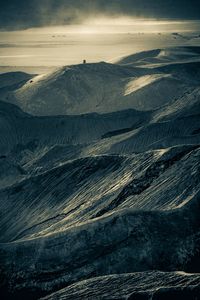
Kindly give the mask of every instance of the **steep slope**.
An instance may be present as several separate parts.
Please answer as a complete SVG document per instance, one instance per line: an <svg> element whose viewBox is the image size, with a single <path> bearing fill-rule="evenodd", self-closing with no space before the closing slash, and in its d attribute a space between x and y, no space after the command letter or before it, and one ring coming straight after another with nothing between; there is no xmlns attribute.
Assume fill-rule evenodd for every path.
<svg viewBox="0 0 200 300"><path fill-rule="evenodd" d="M1 241L6 242L29 236L40 236L63 230L73 225L82 223L94 218L114 211L123 207L134 207L135 209L162 210L173 209L180 206L196 197L199 190L199 181L198 177L199 169L199 150L197 146L189 146L170 149L163 151L149 152L131 157L115 156L99 156L87 158L83 158L69 162L36 176L29 177L19 183L5 189L0 190L1 215L0 228L2 237ZM13 225L13 216L17 221ZM190 174L190 180L187 179ZM17 202L20 197L20 203Z"/></svg>
<svg viewBox="0 0 200 300"><path fill-rule="evenodd" d="M137 171L134 177L134 172L131 179L128 184L124 186L124 187L115 199L109 199L104 207L96 216L100 216L109 213L113 210L131 207L138 210L140 209L151 210L167 210L182 206L184 204L195 198L199 191L200 186L199 177L199 150L194 150L200 146L185 146L183 147L177 147L158 151L158 157L156 161L151 160L151 163L139 172Z"/></svg>
<svg viewBox="0 0 200 300"><path fill-rule="evenodd" d="M189 90L186 94L179 98L169 105L167 105L160 109L155 113L154 118L153 118L155 122L160 121L164 121L176 119L178 117L186 117L198 115L200 111L200 88L197 86L194 90L190 91Z"/></svg>
<svg viewBox="0 0 200 300"><path fill-rule="evenodd" d="M169 273L155 271L153 272L142 272L116 275L104 276L82 281L74 284L66 288L47 296L42 299L63 299L67 300L80 299L104 299L139 300L143 299L146 300L171 299L175 300L180 299L189 299L193 300L198 299L199 292L200 278L199 274L187 274L183 272L167 272Z"/></svg>
<svg viewBox="0 0 200 300"><path fill-rule="evenodd" d="M28 239L12 243L5 243L0 245L0 257L1 273L4 277L4 281L1 285L1 289L7 290L7 295L25 296L32 299L50 292L74 282L88 277L95 276L120 273L122 269L124 273L157 269L161 269L167 271L173 271L174 269L195 271L195 267L199 259L199 197L195 197L190 203L176 210L161 212L136 211L131 209L123 210L106 217L97 219L78 226L73 227L66 230L34 239ZM12 280L7 287L6 285L10 277Z"/></svg>
<svg viewBox="0 0 200 300"><path fill-rule="evenodd" d="M30 232L38 232L49 227L50 225L69 218L70 223L74 223L82 219L86 220L89 219L89 215L96 205L98 210L98 203L104 195L107 197L113 196L110 190L111 181L113 186L113 193L116 193L124 183L128 181L131 172L130 168L131 161L117 156L104 156L98 157L85 158L68 163L37 176L33 176L9 188L1 190L1 230L2 241L9 241L15 239L19 236L27 235L30 228ZM14 215L18 222L13 225L12 218ZM120 183L123 174L124 180ZM17 202L20 197L20 204ZM66 188L70 185L70 189ZM20 212L18 204L21 208ZM81 208L83 209L81 214Z"/></svg>

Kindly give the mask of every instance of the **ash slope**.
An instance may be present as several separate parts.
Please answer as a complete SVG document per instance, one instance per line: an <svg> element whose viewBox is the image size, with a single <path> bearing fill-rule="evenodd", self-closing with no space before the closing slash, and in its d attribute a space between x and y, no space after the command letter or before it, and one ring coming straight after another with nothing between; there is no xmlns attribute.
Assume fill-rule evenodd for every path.
<svg viewBox="0 0 200 300"><path fill-rule="evenodd" d="M0 250L1 256L1 273L5 281L4 287L14 297L18 296L35 298L82 279L111 274L126 273L157 269L166 271L181 270L192 272L199 271L197 266L199 261L199 194L186 205L178 209L167 211L136 211L133 209L121 210L108 216L106 216L78 225L70 227L52 234L46 234L37 238L27 238L11 243L3 243Z"/></svg>
<svg viewBox="0 0 200 300"><path fill-rule="evenodd" d="M139 300L144 299L144 300L167 299L191 299L198 299L199 291L200 278L193 274L187 274L183 272L171 272L167 273L154 271L156 272L144 272L115 275L105 276L83 281L72 285L43 299L64 299L68 300L75 299L106 299ZM112 289L112 296L110 292ZM145 286L145 292L144 289L144 284Z"/></svg>
<svg viewBox="0 0 200 300"><path fill-rule="evenodd" d="M48 299L145 299L185 299L199 299L200 224L199 217L200 124L199 111L200 96L198 68L199 51L197 47L191 48L157 50L127 58L129 66L120 65L92 64L61 69L42 78L37 78L37 83L45 104L41 110L36 95L29 88L34 82L23 84L16 90L9 90L9 97L25 90L28 102L41 114L49 114L58 111L44 94L52 86L52 95L58 95L55 88L58 82L63 95L69 88L74 96L75 105L72 110L67 99L66 111L71 115L41 117L30 115L11 103L0 102L0 165L3 171L0 175L0 260L1 282L0 287L5 299L37 299L44 296ZM94 114L94 106L83 98L77 107L78 99L72 88L74 81L74 72L81 72L81 86L86 77L93 90L93 95L99 93L99 89L93 83L106 73L114 85L126 82L126 90L131 96L127 108L124 103L125 99L120 97L121 106L116 105L116 98L110 99L108 93L100 106L103 113L106 103L112 103L109 113ZM168 91L169 101L157 97L155 103L151 98L153 89L155 96L163 93L158 78L158 74L164 78ZM169 75L175 84L187 85L187 89L175 95L168 79ZM140 87L142 105L138 107L136 86ZM105 85L110 88L109 79L101 83L100 91ZM87 89L84 84L78 91L84 94ZM10 84L9 77L8 73L5 80ZM149 98L142 98L147 93ZM93 112L83 115L78 113Z"/></svg>

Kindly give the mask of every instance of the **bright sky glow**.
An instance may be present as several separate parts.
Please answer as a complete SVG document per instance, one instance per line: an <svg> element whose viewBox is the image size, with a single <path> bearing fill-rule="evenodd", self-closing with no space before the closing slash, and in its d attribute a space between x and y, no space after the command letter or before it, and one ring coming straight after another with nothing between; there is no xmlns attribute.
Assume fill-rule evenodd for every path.
<svg viewBox="0 0 200 300"><path fill-rule="evenodd" d="M183 32L189 31L200 30L200 23L197 21L182 21L166 20L144 19L137 19L129 17L105 17L101 17L91 18L87 19L84 23L74 25L56 26L40 28L29 29L26 31L35 33L38 32L42 33L63 34L102 34L125 33L131 33L142 32L146 33L167 32L172 32L176 31Z"/></svg>

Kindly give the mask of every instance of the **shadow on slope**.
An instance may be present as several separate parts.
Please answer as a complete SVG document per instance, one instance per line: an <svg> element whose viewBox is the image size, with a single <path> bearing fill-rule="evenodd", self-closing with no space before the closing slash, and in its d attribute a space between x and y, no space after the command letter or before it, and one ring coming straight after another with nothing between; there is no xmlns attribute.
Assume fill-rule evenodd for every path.
<svg viewBox="0 0 200 300"><path fill-rule="evenodd" d="M199 217L200 208L199 201L199 193L188 204L180 208L170 211L136 211L129 209L119 211L103 218L99 218L81 225L54 234L50 234L40 238L23 240L19 242L0 244L0 257L1 273L4 279L1 285L1 291L7 291L7 296L12 297L20 296L22 299L24 295L32 299L36 299L40 295L44 295L82 279L111 274L136 272L154 269L168 271L192 269L191 261L199 261L200 234L199 229L200 224Z"/></svg>
<svg viewBox="0 0 200 300"><path fill-rule="evenodd" d="M0 155L7 155L12 150L17 152L18 150L34 145L36 148L67 144L82 144L91 142L95 140L101 139L101 137L109 132L126 129L128 127L134 128L147 122L151 119L152 112L141 112L133 110L128 110L107 114L100 115L95 113L84 115L68 116L34 117L25 113L14 105L8 103L0 102L0 126L1 130L0 135L1 140L0 149Z"/></svg>

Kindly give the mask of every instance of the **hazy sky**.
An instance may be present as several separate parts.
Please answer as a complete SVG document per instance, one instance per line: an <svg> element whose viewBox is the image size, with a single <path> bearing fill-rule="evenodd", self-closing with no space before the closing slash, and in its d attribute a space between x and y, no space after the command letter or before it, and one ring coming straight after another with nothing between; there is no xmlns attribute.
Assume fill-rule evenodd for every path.
<svg viewBox="0 0 200 300"><path fill-rule="evenodd" d="M130 16L148 18L183 19L200 19L200 0L120 0L0 0L0 30L13 30L52 25L71 24L80 23L91 17L97 16Z"/></svg>

